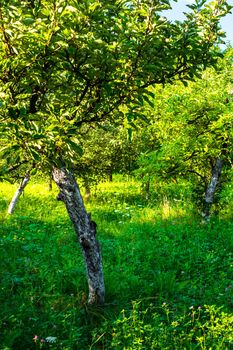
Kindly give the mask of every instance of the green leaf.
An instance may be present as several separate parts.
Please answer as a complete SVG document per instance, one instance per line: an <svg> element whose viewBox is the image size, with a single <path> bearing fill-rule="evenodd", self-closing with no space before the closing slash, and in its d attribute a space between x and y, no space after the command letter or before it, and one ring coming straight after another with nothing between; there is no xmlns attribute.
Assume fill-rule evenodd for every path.
<svg viewBox="0 0 233 350"><path fill-rule="evenodd" d="M30 25L34 23L34 19L30 17L27 17L23 19L23 23L26 25Z"/></svg>
<svg viewBox="0 0 233 350"><path fill-rule="evenodd" d="M83 151L82 147L78 144L74 142L71 140L67 140L66 142L69 146L70 144L71 149L79 155L81 155L79 156L83 155Z"/></svg>
<svg viewBox="0 0 233 350"><path fill-rule="evenodd" d="M32 176L36 174L37 172L37 168L33 168L30 172L30 176L31 174Z"/></svg>
<svg viewBox="0 0 233 350"><path fill-rule="evenodd" d="M40 161L41 158L39 153L33 149L30 149L30 152L34 160L39 161Z"/></svg>
<svg viewBox="0 0 233 350"><path fill-rule="evenodd" d="M38 139L42 139L46 137L44 134L33 134L32 137L32 139L37 140Z"/></svg>

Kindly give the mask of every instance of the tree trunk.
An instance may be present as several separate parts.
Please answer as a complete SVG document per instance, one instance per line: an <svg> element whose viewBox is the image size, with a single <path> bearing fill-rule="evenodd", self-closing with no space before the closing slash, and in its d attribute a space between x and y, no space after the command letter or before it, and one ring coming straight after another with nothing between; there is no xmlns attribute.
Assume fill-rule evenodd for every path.
<svg viewBox="0 0 233 350"><path fill-rule="evenodd" d="M108 172L108 176L109 182L112 182L113 180L113 176L112 169L109 169Z"/></svg>
<svg viewBox="0 0 233 350"><path fill-rule="evenodd" d="M151 182L150 177L146 179L145 183L142 184L142 191L141 189L143 196L145 196L146 200L148 200L150 196L150 192Z"/></svg>
<svg viewBox="0 0 233 350"><path fill-rule="evenodd" d="M85 191L84 200L87 202L90 198L91 194L91 190L89 185L87 181L85 181L84 185Z"/></svg>
<svg viewBox="0 0 233 350"><path fill-rule="evenodd" d="M52 191L53 188L52 183L53 178L54 177L50 176L49 179L48 187L49 191Z"/></svg>
<svg viewBox="0 0 233 350"><path fill-rule="evenodd" d="M23 192L26 186L29 181L30 177L29 173L26 173L26 174L19 187L16 191L12 199L10 204L9 205L8 210L8 214L12 214L15 208L19 198Z"/></svg>
<svg viewBox="0 0 233 350"><path fill-rule="evenodd" d="M210 216L210 210L214 200L214 196L216 191L217 186L219 182L220 177L224 162L224 161L218 158L212 170L212 173L211 178L206 190L203 206L202 216L207 222Z"/></svg>
<svg viewBox="0 0 233 350"><path fill-rule="evenodd" d="M104 302L105 294L104 279L102 261L101 253L99 245L96 239L96 223L91 220L91 215L86 212L80 190L73 174L69 172L64 168L60 169L54 167L53 172L53 178L60 190L57 199L63 201L73 225L78 238L85 261L88 279L89 295L88 302L91 304Z"/></svg>

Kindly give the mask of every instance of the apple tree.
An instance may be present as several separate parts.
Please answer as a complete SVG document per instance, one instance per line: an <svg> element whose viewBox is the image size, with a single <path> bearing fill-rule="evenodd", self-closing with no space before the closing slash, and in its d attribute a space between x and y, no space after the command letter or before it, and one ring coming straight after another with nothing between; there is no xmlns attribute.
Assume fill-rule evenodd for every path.
<svg viewBox="0 0 233 350"><path fill-rule="evenodd" d="M27 165L28 171L39 168L45 171L53 172L53 178L60 191L57 199L64 201L78 238L85 260L87 271L90 303L103 302L105 292L101 253L96 237L96 225L85 209L78 185L73 174L73 164L82 152L83 129L91 125L95 128L104 121L113 122L124 119L124 105L134 113L135 105L141 105L150 92L149 85L170 83L176 78L185 82L200 73L206 67L215 63L219 53L216 47L222 35L218 21L231 9L224 0L220 0L207 3L198 0L191 6L191 11L183 22L170 23L162 13L171 7L169 0L131 0L102 1L86 0L82 1L70 0L1 0L0 6L0 120L1 142L4 146L0 156L5 160L4 172Z"/></svg>

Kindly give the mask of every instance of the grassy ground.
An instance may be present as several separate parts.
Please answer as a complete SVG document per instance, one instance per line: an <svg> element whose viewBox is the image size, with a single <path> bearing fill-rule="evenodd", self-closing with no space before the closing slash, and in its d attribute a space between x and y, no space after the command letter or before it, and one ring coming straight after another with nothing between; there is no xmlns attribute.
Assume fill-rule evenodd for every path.
<svg viewBox="0 0 233 350"><path fill-rule="evenodd" d="M87 302L87 290L85 269L76 238L62 203L56 201L56 191L49 192L46 184L30 184L21 199L13 216L8 217L5 211L16 187L8 184L0 184L0 279L0 350L14 349L18 350L37 349L89 350L106 349L124 350L145 349L233 349L233 222L226 207L220 218L213 219L208 225L202 225L182 193L182 189L177 195L174 189L166 189L166 195L155 196L147 200L143 199L139 183L132 181L116 181L110 184L104 182L95 191L87 206L97 224L98 234L103 256L106 287L106 304L102 307L88 307Z"/></svg>

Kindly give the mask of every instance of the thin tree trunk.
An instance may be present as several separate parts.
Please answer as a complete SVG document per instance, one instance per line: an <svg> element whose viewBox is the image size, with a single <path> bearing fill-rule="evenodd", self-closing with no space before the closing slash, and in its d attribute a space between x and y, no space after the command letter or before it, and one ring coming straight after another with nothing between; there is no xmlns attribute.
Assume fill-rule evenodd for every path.
<svg viewBox="0 0 233 350"><path fill-rule="evenodd" d="M217 158L216 161L216 162L212 170L212 173L211 178L206 191L204 200L203 207L202 215L205 220L208 221L210 214L211 207L213 203L214 199L214 197L218 183L219 183L220 177L224 162L222 159Z"/></svg>
<svg viewBox="0 0 233 350"><path fill-rule="evenodd" d="M113 176L112 169L109 169L108 172L108 176L109 182L112 182L113 180Z"/></svg>
<svg viewBox="0 0 233 350"><path fill-rule="evenodd" d="M149 177L146 182L145 188L146 196L147 200L149 198L150 192L151 182Z"/></svg>
<svg viewBox="0 0 233 350"><path fill-rule="evenodd" d="M49 191L52 191L53 187L52 186L52 182L53 178L54 177L50 176L49 179L48 187Z"/></svg>
<svg viewBox="0 0 233 350"><path fill-rule="evenodd" d="M84 200L87 201L88 201L91 195L91 190L89 185L87 181L85 181L84 185L85 191Z"/></svg>
<svg viewBox="0 0 233 350"><path fill-rule="evenodd" d="M145 195L146 200L148 200L150 195L150 191L151 183L150 177L146 179L145 184L143 181L141 190L143 195L144 197Z"/></svg>
<svg viewBox="0 0 233 350"><path fill-rule="evenodd" d="M105 294L104 279L102 261L100 248L96 236L96 223L91 220L91 215L86 212L80 190L73 174L69 172L64 168L60 169L54 167L53 172L53 178L60 190L57 199L63 201L66 206L67 211L72 222L82 250L85 261L88 279L89 295L88 302L91 304L104 302Z"/></svg>
<svg viewBox="0 0 233 350"><path fill-rule="evenodd" d="M26 173L26 174L19 187L16 191L11 201L11 202L8 207L8 214L12 214L15 208L19 198L23 192L26 186L30 179L30 177L29 173Z"/></svg>

